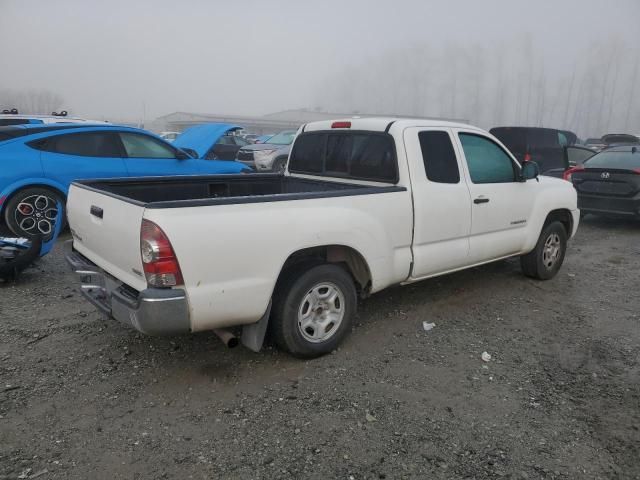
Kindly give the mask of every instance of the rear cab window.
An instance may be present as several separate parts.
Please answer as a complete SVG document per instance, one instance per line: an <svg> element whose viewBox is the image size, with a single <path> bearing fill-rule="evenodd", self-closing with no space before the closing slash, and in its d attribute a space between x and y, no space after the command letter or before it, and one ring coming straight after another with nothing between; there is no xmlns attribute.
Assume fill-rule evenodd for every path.
<svg viewBox="0 0 640 480"><path fill-rule="evenodd" d="M450 136L446 131L420 131L418 135L426 175L428 180L432 182L439 183L457 184L460 180L460 176L457 158L453 146Z"/></svg>
<svg viewBox="0 0 640 480"><path fill-rule="evenodd" d="M332 132L320 131L303 133L299 135L294 143L289 162L289 172L294 173L389 183L398 183L398 169L396 157L395 143L392 136L386 133L363 131L346 131Z"/></svg>

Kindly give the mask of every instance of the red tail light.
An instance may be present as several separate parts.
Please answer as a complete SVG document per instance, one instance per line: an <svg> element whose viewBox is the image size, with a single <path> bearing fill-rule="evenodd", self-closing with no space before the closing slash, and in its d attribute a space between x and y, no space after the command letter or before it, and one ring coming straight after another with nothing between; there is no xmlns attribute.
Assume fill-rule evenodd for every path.
<svg viewBox="0 0 640 480"><path fill-rule="evenodd" d="M524 157L524 162L527 162L531 161L531 157L532 158L530 153L526 153Z"/></svg>
<svg viewBox="0 0 640 480"><path fill-rule="evenodd" d="M351 122L349 121L335 121L337 122L333 122L331 128L351 128Z"/></svg>
<svg viewBox="0 0 640 480"><path fill-rule="evenodd" d="M635 169L632 170L637 174L640 174L640 168L637 168ZM0 200L0 205L1 203L1 198Z"/></svg>
<svg viewBox="0 0 640 480"><path fill-rule="evenodd" d="M166 288L184 284L180 267L170 242L165 233L154 223L148 220L143 219L141 227L140 244L141 254L145 276L149 286L154 287Z"/></svg>
<svg viewBox="0 0 640 480"><path fill-rule="evenodd" d="M563 175L563 179L567 181L572 182L572 175L574 172L586 170L583 166L575 166L565 171Z"/></svg>

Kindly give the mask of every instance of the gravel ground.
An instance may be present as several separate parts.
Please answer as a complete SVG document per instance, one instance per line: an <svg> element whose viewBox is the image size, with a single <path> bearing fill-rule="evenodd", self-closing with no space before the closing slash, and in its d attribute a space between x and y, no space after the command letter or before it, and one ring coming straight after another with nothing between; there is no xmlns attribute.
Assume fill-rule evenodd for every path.
<svg viewBox="0 0 640 480"><path fill-rule="evenodd" d="M520 275L518 262L511 260L383 292L362 303L353 333L336 353L311 361L296 360L270 347L257 355L241 348L228 350L211 334L164 338L145 337L102 317L80 295L58 249L21 277L18 283L0 286L0 478L82 479L233 478L312 478L316 479L413 478L640 478L640 223L586 218L558 276L550 282L535 282ZM435 329L424 332L422 321L435 322ZM480 359L484 350L493 356L488 363Z"/></svg>

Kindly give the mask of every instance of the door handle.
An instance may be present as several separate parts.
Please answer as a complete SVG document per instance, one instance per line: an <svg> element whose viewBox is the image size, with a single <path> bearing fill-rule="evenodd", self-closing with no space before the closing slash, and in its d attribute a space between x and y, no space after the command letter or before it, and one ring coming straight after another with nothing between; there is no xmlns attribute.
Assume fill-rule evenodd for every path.
<svg viewBox="0 0 640 480"><path fill-rule="evenodd" d="M93 204L90 208L90 214L98 218L102 219L103 217L103 209L94 205Z"/></svg>
<svg viewBox="0 0 640 480"><path fill-rule="evenodd" d="M488 203L490 200L487 198L477 198L475 199L474 200L474 204L479 204Z"/></svg>

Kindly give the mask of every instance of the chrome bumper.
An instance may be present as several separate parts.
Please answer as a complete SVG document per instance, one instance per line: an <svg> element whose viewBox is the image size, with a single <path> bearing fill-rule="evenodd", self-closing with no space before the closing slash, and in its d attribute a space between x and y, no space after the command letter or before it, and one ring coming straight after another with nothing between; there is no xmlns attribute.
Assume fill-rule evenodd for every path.
<svg viewBox="0 0 640 480"><path fill-rule="evenodd" d="M183 289L164 289L150 288L137 292L104 271L77 252L73 251L72 241L67 241L65 245L65 257L72 269L79 277L83 296L99 310L110 317L145 334L152 335L166 335L190 332L189 310L185 293Z"/></svg>

